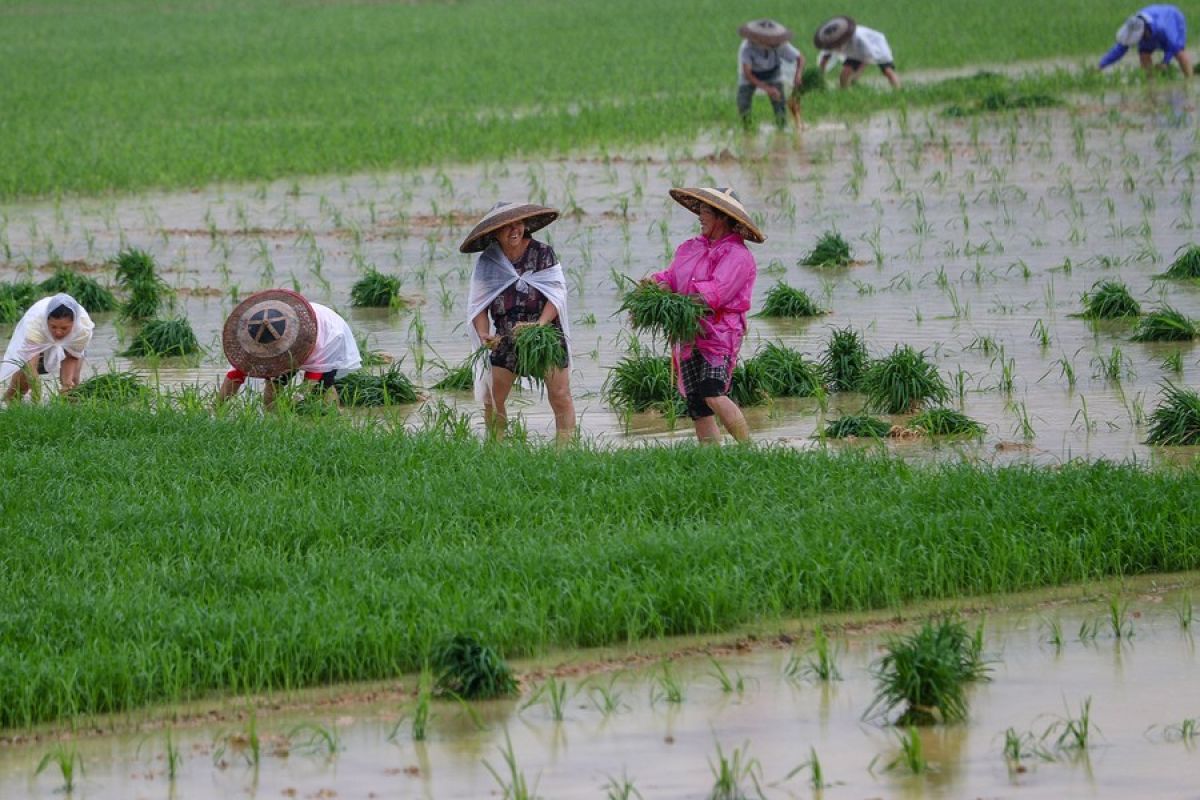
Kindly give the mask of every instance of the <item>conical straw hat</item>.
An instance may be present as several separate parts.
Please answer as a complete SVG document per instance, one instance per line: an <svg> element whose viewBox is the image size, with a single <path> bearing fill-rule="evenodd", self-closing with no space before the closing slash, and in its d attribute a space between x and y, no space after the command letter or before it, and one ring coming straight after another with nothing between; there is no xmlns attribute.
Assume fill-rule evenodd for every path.
<svg viewBox="0 0 1200 800"><path fill-rule="evenodd" d="M531 233L547 226L558 218L559 212L555 209L535 204L501 202L492 207L469 233L460 246L460 252L465 253L480 252L486 248L485 238L490 234L513 222L524 220L527 231Z"/></svg>
<svg viewBox="0 0 1200 800"><path fill-rule="evenodd" d="M855 20L847 16L838 16L832 18L821 25L814 34L814 46L820 50L834 50L841 47L851 40L857 26Z"/></svg>
<svg viewBox="0 0 1200 800"><path fill-rule="evenodd" d="M738 32L741 37L761 46L775 47L790 41L793 35L792 31L778 22L770 19L759 19L746 23L739 28Z"/></svg>
<svg viewBox="0 0 1200 800"><path fill-rule="evenodd" d="M724 187L717 188L704 187L700 188L672 188L669 193L673 199L694 213L699 213L701 205L707 205L729 216L734 222L733 229L745 239L755 243L763 243L766 237L752 220L750 216L732 189Z"/></svg>
<svg viewBox="0 0 1200 800"><path fill-rule="evenodd" d="M222 341L225 354L231 364L251 377L270 378L298 368L311 354L317 339L317 320L316 313L306 299L298 293L284 289L271 289L250 295L236 307L227 319L223 328Z"/></svg>

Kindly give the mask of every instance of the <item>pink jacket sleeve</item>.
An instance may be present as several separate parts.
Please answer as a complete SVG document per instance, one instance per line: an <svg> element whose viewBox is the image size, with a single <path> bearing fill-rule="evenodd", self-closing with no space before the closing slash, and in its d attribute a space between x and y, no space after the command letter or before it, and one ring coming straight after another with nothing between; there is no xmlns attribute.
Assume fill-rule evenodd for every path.
<svg viewBox="0 0 1200 800"><path fill-rule="evenodd" d="M740 312L750 310L750 289L756 276L756 266L753 256L743 246L726 252L715 266L709 280L697 281L693 284L704 301L714 311L722 310Z"/></svg>

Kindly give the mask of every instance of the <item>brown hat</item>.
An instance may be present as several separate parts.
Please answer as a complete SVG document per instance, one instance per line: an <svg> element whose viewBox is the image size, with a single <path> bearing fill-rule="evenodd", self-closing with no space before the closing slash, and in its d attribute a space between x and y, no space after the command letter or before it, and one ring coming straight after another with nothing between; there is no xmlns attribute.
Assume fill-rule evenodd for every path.
<svg viewBox="0 0 1200 800"><path fill-rule="evenodd" d="M308 357L315 347L318 330L317 316L313 308L301 294L285 289L270 289L253 294L241 302L228 317L223 328L222 341L224 352L232 365L251 377L270 378L298 368Z"/></svg>
<svg viewBox="0 0 1200 800"><path fill-rule="evenodd" d="M821 25L814 34L814 46L820 50L835 50L848 43L853 36L857 26L855 20L847 16L838 16L832 18Z"/></svg>
<svg viewBox="0 0 1200 800"><path fill-rule="evenodd" d="M761 46L774 47L781 45L791 40L793 34L791 30L780 23L770 19L759 19L746 23L739 28L738 32L741 37Z"/></svg>
<svg viewBox="0 0 1200 800"><path fill-rule="evenodd" d="M733 229L745 239L755 243L763 243L766 237L754 223L732 189L723 187L717 188L672 188L669 193L673 199L693 212L698 214L701 206L706 205L730 217L733 221Z"/></svg>
<svg viewBox="0 0 1200 800"><path fill-rule="evenodd" d="M547 226L558 218L560 212L555 209L535 204L523 203L499 202L491 208L470 232L460 246L460 252L465 253L479 252L487 248L486 236L511 223L524 220L529 234Z"/></svg>

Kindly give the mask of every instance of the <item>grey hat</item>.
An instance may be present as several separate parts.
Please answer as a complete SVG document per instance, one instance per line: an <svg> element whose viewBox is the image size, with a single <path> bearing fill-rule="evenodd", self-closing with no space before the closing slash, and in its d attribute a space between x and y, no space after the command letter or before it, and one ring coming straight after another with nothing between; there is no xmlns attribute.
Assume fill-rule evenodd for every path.
<svg viewBox="0 0 1200 800"><path fill-rule="evenodd" d="M775 47L790 41L793 35L792 31L775 20L767 19L761 19L748 22L741 26L738 31L740 36L756 44L768 47Z"/></svg>

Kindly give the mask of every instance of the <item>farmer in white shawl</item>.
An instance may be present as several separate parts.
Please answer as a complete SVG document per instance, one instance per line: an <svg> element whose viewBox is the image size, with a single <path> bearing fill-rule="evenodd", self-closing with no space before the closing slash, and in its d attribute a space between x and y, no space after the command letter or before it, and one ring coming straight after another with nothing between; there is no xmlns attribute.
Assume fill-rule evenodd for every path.
<svg viewBox="0 0 1200 800"><path fill-rule="evenodd" d="M577 423L569 383L569 325L565 274L552 247L532 239L532 234L556 220L560 212L540 205L501 202L494 206L469 233L459 249L464 253L481 252L472 277L468 307L468 330L474 349L486 345L492 353L476 362L475 397L483 403L489 432L496 439L502 438L507 426L506 401L517 377L541 377L555 418L556 437L561 443L573 437ZM513 334L527 325L549 325L558 330L564 342L563 361L540 376L519 376Z"/></svg>
<svg viewBox="0 0 1200 800"><path fill-rule="evenodd" d="M0 366L0 384L12 377L4 396L6 402L22 397L37 385L37 376L58 374L62 392L70 390L78 384L86 349L92 338L94 325L86 310L69 294L62 293L36 301L25 313L17 325Z"/></svg>

